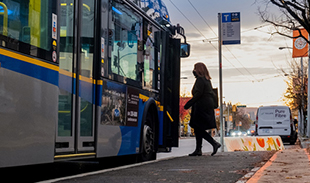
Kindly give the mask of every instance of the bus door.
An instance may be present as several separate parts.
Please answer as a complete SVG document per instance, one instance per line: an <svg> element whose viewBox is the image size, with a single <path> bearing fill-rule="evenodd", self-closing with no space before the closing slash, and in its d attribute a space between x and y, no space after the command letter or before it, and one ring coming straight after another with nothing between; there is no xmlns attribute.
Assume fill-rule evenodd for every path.
<svg viewBox="0 0 310 183"><path fill-rule="evenodd" d="M60 39L59 44L60 51L59 54L59 104L56 145L56 158L68 157L72 156L85 155L84 153L88 153L88 155L94 155L95 149L94 137L95 127L94 123L95 85L93 64L94 60L94 28L95 24L94 19L95 0L60 0L60 11L58 19L60 32L58 31ZM64 156L61 154L70 154Z"/></svg>
<svg viewBox="0 0 310 183"><path fill-rule="evenodd" d="M164 116L164 129L163 147L178 147L179 127L179 104L180 70L180 39L174 39L170 37L168 32L162 32L162 42L163 40L162 57L163 59L161 71L161 98L164 105Z"/></svg>

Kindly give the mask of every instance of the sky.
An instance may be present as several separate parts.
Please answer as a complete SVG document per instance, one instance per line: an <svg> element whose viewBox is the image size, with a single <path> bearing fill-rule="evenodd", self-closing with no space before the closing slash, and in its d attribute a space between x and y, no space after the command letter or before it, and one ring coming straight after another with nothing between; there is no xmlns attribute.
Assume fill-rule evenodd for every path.
<svg viewBox="0 0 310 183"><path fill-rule="evenodd" d="M190 57L181 59L181 77L187 77L187 79L181 79L181 94L190 92L194 83L195 79L192 73L193 67L196 62L202 62L206 64L212 78L213 87L219 87L219 60L217 36L218 34L218 13L223 13L240 12L241 36L241 44L229 45L223 45L222 48L223 97L223 101L232 103L233 104L240 103L249 107L258 107L262 105L283 105L282 99L288 85L284 82L288 79L281 70L290 71L289 63L292 62L291 49L286 49L280 50L279 47L292 47L293 40L279 35L271 35L270 32L274 31L274 27L269 24L262 22L258 12L259 8L265 8L264 4L254 3L255 0L221 0L217 1L211 0L163 0L167 7L171 23L174 25L179 24L184 28L187 39L187 43L191 44L191 53ZM268 11L277 12L278 8L272 5Z"/></svg>

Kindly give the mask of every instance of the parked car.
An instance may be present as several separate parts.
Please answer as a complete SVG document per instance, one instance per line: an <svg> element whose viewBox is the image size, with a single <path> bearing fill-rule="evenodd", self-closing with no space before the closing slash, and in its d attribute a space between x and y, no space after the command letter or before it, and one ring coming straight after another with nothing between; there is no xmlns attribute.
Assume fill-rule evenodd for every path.
<svg viewBox="0 0 310 183"><path fill-rule="evenodd" d="M283 142L288 142L291 144L295 144L297 137L297 133L296 128L293 121L290 108L286 106L266 106L258 108L257 115L257 135L262 136L279 136L281 137Z"/></svg>
<svg viewBox="0 0 310 183"><path fill-rule="evenodd" d="M255 123L252 125L251 126L248 130L247 132L248 136L255 136L256 134L256 127Z"/></svg>

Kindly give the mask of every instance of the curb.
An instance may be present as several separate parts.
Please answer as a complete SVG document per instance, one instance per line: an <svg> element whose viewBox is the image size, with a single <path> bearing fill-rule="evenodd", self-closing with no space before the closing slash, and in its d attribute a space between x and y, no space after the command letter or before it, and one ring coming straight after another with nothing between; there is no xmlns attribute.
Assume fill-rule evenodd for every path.
<svg viewBox="0 0 310 183"><path fill-rule="evenodd" d="M257 183L262 176L263 176L263 172L275 161L278 155L282 150L278 151L261 167L256 167L254 168L249 172L237 181L236 183ZM304 150L307 156L310 163L310 147L309 145L310 143L307 143L309 149L303 148L300 149Z"/></svg>
<svg viewBox="0 0 310 183"><path fill-rule="evenodd" d="M179 157L170 157L166 158L150 161L138 163L127 165L122 166L118 167L101 170L84 173L74 175L70 176L63 177L47 180L45 180L37 182L38 183L53 183L55 182L68 180L73 179L80 178L93 175L96 175L108 172L125 169L135 167L140 166L157 162L173 159ZM179 156L182 157L184 156Z"/></svg>
<svg viewBox="0 0 310 183"><path fill-rule="evenodd" d="M303 148L309 148L310 146L310 139L308 138L303 137L299 136L298 135L298 139L300 143L300 147Z"/></svg>
<svg viewBox="0 0 310 183"><path fill-rule="evenodd" d="M262 167L256 167L251 170L251 171L246 174L235 183L246 183L258 170Z"/></svg>
<svg viewBox="0 0 310 183"><path fill-rule="evenodd" d="M256 167L252 169L252 170L237 181L236 183L256 183L262 175L263 171L272 164L272 163L277 157L278 153L279 153L283 150L279 150L274 154L273 155L269 160L260 167Z"/></svg>

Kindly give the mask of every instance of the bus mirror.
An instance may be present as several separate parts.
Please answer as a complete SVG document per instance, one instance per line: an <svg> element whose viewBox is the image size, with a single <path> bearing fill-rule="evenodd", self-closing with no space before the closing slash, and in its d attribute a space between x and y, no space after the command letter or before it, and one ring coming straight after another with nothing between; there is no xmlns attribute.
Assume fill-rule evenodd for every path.
<svg viewBox="0 0 310 183"><path fill-rule="evenodd" d="M189 57L190 53L190 44L185 43L181 43L180 57L183 58Z"/></svg>

